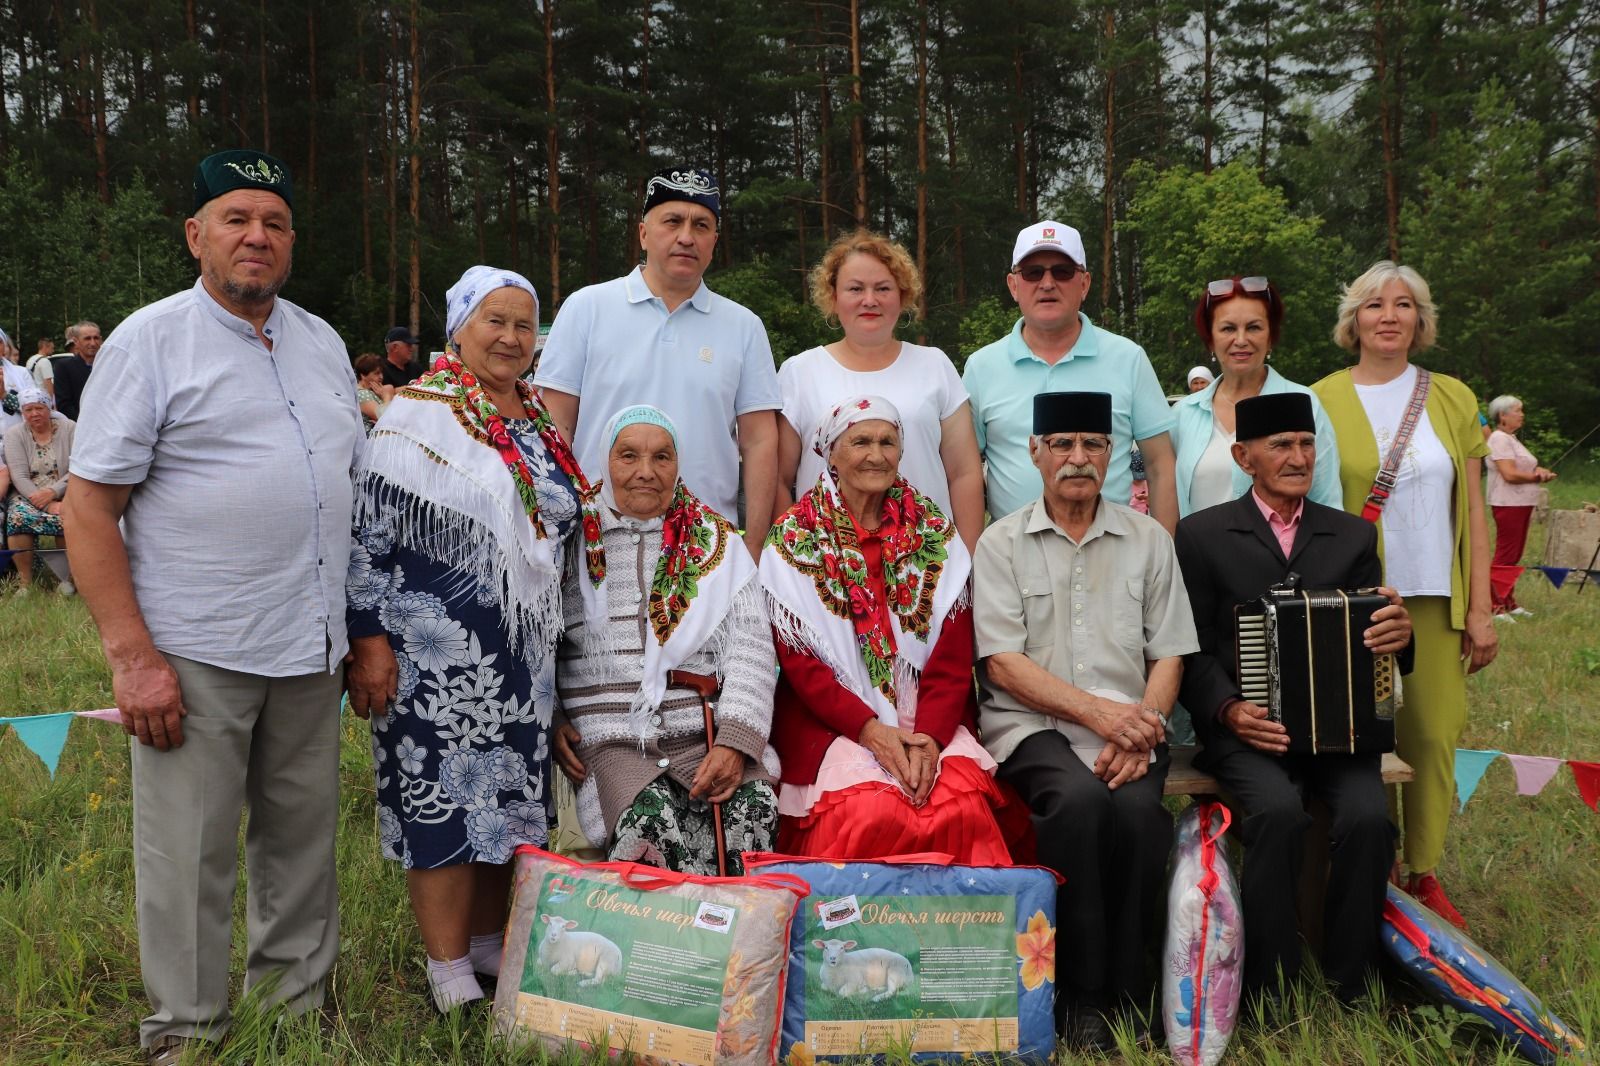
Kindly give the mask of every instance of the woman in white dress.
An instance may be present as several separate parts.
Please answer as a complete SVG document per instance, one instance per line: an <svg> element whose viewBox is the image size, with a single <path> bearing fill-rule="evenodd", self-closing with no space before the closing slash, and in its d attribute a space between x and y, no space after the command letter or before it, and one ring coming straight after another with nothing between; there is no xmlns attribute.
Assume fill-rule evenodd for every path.
<svg viewBox="0 0 1600 1066"><path fill-rule="evenodd" d="M780 514L795 498L796 486L809 490L822 471L822 459L803 444L842 398L865 394L881 396L893 402L905 421L901 472L955 522L958 534L970 551L982 531L985 510L983 473L966 392L953 364L941 349L900 341L894 334L904 311L916 316L923 284L905 247L864 229L837 239L811 274L813 304L844 333L840 340L794 355L780 366L778 376L783 402L779 451Z"/></svg>

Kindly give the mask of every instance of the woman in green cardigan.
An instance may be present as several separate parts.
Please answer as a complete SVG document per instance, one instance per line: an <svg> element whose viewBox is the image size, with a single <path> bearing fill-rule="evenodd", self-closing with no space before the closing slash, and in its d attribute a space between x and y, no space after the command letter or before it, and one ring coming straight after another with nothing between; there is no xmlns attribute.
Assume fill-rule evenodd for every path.
<svg viewBox="0 0 1600 1066"><path fill-rule="evenodd" d="M1396 721L1397 753L1415 769L1415 780L1402 788L1402 803L1407 889L1428 907L1465 929L1465 923L1443 891L1436 876L1454 798L1454 752L1466 720L1466 675L1489 665L1499 649L1492 622L1488 529L1482 489L1483 459L1487 453L1473 392L1458 379L1432 373L1424 406L1378 521L1387 582L1403 595L1413 621L1415 668L1404 682L1404 708ZM1345 510L1361 514L1418 383L1419 371L1410 358L1435 343L1438 321L1427 283L1414 269L1381 260L1348 286L1343 295L1333 340L1358 354L1358 363L1313 385L1337 434Z"/></svg>

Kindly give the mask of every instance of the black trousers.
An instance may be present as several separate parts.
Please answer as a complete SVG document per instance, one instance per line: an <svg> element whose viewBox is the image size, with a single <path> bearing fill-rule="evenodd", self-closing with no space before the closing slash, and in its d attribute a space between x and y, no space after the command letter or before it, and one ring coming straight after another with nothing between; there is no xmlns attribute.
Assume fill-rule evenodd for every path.
<svg viewBox="0 0 1600 1066"><path fill-rule="evenodd" d="M1368 971L1376 968L1380 952L1380 927L1386 879L1394 857L1395 828L1390 820L1379 755L1267 755L1229 736L1218 740L1197 754L1196 766L1215 777L1234 801L1235 824L1244 847L1241 891L1246 936L1244 982L1246 995L1275 992L1280 968L1285 984L1297 978L1302 964L1296 886L1301 872L1305 835L1313 821L1305 806L1309 796L1319 797L1330 810L1329 876L1325 900L1323 970L1341 996L1354 997L1362 993Z"/></svg>
<svg viewBox="0 0 1600 1066"><path fill-rule="evenodd" d="M997 775L1019 792L1031 809L1040 862L1066 879L1058 891L1057 1022L1073 1007L1112 1008L1126 1003L1145 1004L1152 986L1149 959L1157 948L1167 861L1172 837L1172 817L1162 805L1162 793L1170 762L1166 746L1160 746L1145 778L1112 791L1077 758L1064 735L1052 729L1029 736L998 769Z"/></svg>

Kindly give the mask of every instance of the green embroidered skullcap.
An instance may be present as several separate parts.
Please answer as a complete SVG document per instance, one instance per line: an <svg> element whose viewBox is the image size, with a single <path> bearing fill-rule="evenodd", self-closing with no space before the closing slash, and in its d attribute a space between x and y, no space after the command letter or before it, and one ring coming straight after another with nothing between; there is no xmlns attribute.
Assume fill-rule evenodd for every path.
<svg viewBox="0 0 1600 1066"><path fill-rule="evenodd" d="M218 152L201 161L196 168L193 181L194 191L193 208L196 213L210 200L237 189L258 189L278 194L292 210L292 179L288 168L283 162L270 155L253 150L240 149Z"/></svg>

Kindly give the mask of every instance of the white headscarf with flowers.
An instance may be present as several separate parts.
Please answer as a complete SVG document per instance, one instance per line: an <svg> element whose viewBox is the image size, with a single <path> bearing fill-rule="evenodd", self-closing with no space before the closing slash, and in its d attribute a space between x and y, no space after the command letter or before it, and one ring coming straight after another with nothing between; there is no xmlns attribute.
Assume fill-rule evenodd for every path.
<svg viewBox="0 0 1600 1066"><path fill-rule="evenodd" d="M881 525L885 612L880 612L866 572L866 559L858 546L855 522L844 505L829 458L833 444L854 424L871 420L889 421L904 438L900 413L889 400L874 396L855 396L835 406L813 434L813 447L826 463L817 481L778 522L769 535L760 561L761 578L776 635L788 646L812 654L829 667L841 685L864 701L887 726L914 716L918 681L950 611L967 604L971 560L951 521L934 502L898 476L885 495ZM888 613L889 627L881 626L881 613Z"/></svg>
<svg viewBox="0 0 1600 1066"><path fill-rule="evenodd" d="M581 581L584 620L583 659L599 667L613 661L616 651L607 640L612 615L637 610L646 612L648 634L643 643L643 674L640 690L630 699L630 722L641 739L650 733L649 716L666 696L667 674L712 642L742 589L756 577L756 567L734 524L702 503L679 478L674 487L671 502L663 515L644 521L619 514L612 485L596 483L607 512L605 525L615 519L642 535L661 537L661 550L646 595L637 603L610 603L603 538L599 530L584 530L590 574L601 573L600 581ZM663 428L677 447L676 429L667 414L650 405L632 405L613 414L601 435L609 451L624 428L645 423Z"/></svg>

